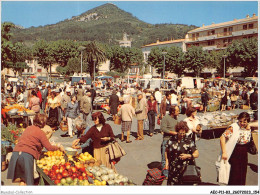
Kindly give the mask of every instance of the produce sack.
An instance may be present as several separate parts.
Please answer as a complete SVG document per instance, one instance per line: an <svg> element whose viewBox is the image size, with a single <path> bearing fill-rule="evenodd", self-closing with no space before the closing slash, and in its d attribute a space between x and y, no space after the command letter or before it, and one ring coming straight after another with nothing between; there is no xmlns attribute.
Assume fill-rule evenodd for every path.
<svg viewBox="0 0 260 195"><path fill-rule="evenodd" d="M112 161L116 159L126 155L126 153L122 147L121 147L117 141L115 141L111 142L108 146L108 150L110 161Z"/></svg>
<svg viewBox="0 0 260 195"><path fill-rule="evenodd" d="M115 119L114 124L120 125L121 123L121 117L120 116L116 116Z"/></svg>
<svg viewBox="0 0 260 195"><path fill-rule="evenodd" d="M152 168L154 169L147 170L147 174L145 179L143 183L143 185L162 185L163 181L164 181L165 177L166 176L162 175L162 171L161 170L157 168Z"/></svg>
<svg viewBox="0 0 260 195"><path fill-rule="evenodd" d="M217 177L217 182L224 184L228 184L230 173L230 165L227 160L225 160L221 159L220 161L216 161L216 162L215 166L216 164L217 173L218 179Z"/></svg>

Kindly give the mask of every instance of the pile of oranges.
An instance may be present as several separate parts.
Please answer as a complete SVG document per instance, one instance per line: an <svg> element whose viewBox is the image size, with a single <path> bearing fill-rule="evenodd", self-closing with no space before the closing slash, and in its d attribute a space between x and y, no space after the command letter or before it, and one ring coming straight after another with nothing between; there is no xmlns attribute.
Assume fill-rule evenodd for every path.
<svg viewBox="0 0 260 195"><path fill-rule="evenodd" d="M50 151L43 153L49 157L54 156L63 156L64 155L62 151L59 150L55 151Z"/></svg>

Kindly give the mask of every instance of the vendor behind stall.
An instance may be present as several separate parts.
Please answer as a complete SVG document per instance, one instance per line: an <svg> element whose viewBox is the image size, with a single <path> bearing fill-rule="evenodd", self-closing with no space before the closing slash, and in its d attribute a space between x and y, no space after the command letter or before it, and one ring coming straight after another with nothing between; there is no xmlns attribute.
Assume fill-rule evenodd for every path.
<svg viewBox="0 0 260 195"><path fill-rule="evenodd" d="M44 146L48 150L52 151L59 150L64 151L63 146L57 147L51 145L47 138L45 133L41 130L45 125L47 120L47 116L39 113L35 115L33 123L34 125L27 127L19 139L18 142L13 151L8 170L7 179L12 179L12 182L18 178L22 179L21 180L20 185L34 185L34 159L39 159L41 153Z"/></svg>
<svg viewBox="0 0 260 195"><path fill-rule="evenodd" d="M86 135L86 134L90 128L90 126L87 126L87 123L81 119L79 118L78 117L75 121L75 125L77 130L77 138L81 137L82 136ZM73 146L73 148L78 149L82 149L82 153L83 153L87 152L93 156L93 141L91 138L89 139L83 144L79 146Z"/></svg>

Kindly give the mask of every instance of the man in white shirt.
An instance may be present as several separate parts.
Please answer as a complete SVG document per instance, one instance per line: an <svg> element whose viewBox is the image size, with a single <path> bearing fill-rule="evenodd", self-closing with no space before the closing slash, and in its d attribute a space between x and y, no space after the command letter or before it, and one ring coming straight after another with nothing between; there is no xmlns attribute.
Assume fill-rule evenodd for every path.
<svg viewBox="0 0 260 195"><path fill-rule="evenodd" d="M173 90L171 90L171 105L178 105L178 98L176 92Z"/></svg>
<svg viewBox="0 0 260 195"><path fill-rule="evenodd" d="M160 106L162 99L162 95L160 91L159 92L159 88L156 88L155 91L155 100L156 98L158 109L157 107L158 113L159 115Z"/></svg>

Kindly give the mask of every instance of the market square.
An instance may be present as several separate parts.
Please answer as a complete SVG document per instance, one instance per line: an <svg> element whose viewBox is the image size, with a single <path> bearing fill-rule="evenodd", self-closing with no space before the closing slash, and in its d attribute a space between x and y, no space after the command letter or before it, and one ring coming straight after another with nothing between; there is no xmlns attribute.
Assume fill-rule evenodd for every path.
<svg viewBox="0 0 260 195"><path fill-rule="evenodd" d="M258 16L254 13L243 18L198 26L190 25L169 26L162 24L149 25L139 20L112 3L106 3L56 24L37 28L25 28L9 22L2 23L1 104L1 162L2 167L1 186L36 186L40 185L67 186L178 186L184 185L193 186L258 186L258 28ZM96 32L96 38L91 37L94 31L103 31L105 27L108 34L100 35ZM130 27L122 21L133 21L131 28L136 27L137 31L131 33ZM116 31L122 28L124 33L113 34L111 27ZM157 40L151 35L160 27ZM56 32L51 38L47 33L52 30ZM59 35L57 26L64 31ZM173 34L163 34L169 31ZM84 32L87 36L82 39Z"/></svg>

